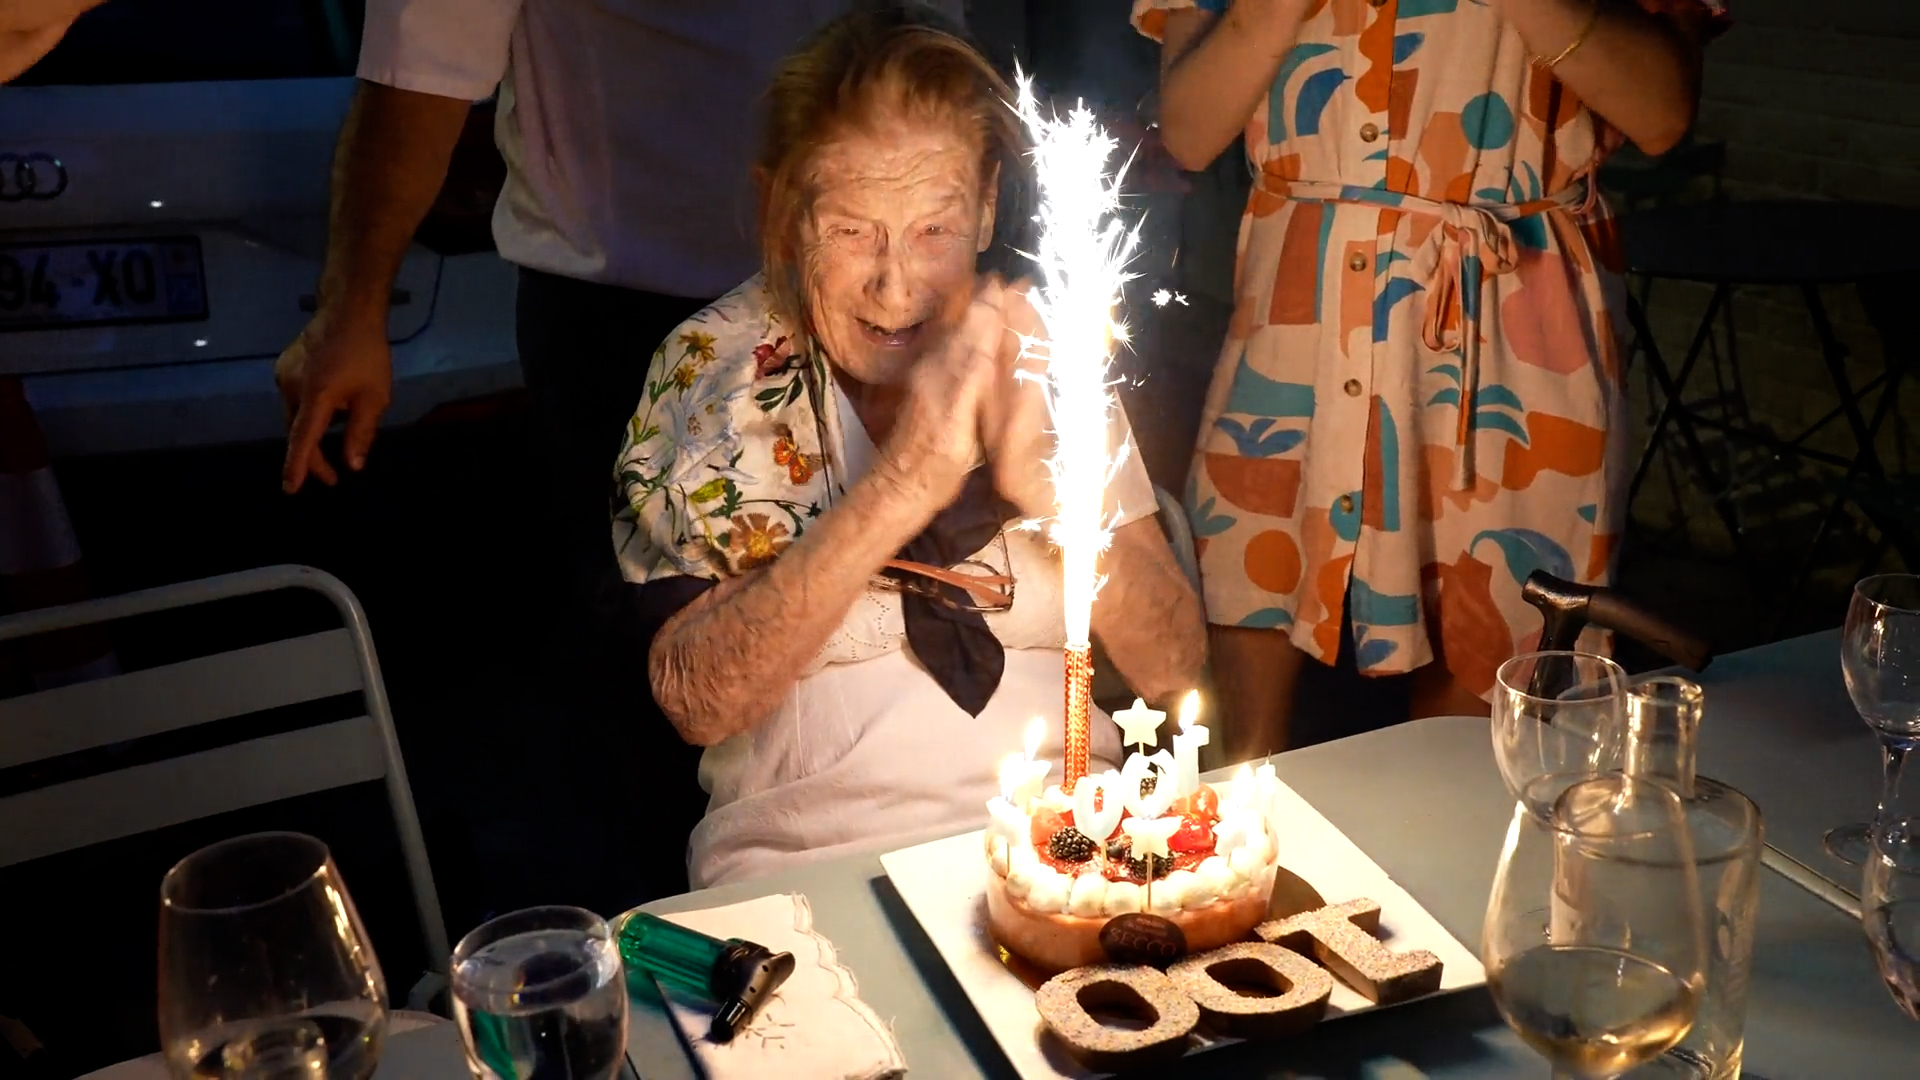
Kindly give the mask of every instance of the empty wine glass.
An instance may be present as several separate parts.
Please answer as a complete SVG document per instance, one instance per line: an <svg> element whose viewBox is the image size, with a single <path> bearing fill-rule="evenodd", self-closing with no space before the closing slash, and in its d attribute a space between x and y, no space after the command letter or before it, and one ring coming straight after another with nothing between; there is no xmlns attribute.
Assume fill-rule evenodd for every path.
<svg viewBox="0 0 1920 1080"><path fill-rule="evenodd" d="M1881 741L1883 776L1877 817L1897 795L1905 757L1920 741L1920 575L1888 574L1865 578L1855 586L1842 633L1841 658L1846 687L1856 709ZM1866 860L1871 823L1839 827L1826 833L1825 846L1829 854L1845 863L1857 865Z"/></svg>
<svg viewBox="0 0 1920 1080"><path fill-rule="evenodd" d="M1571 780L1617 768L1621 751L1627 676L1612 660L1596 655L1563 650L1516 655L1498 668L1492 704L1492 732L1496 761L1509 791L1542 818L1548 814L1559 793ZM1543 777L1563 777L1559 783L1541 783Z"/></svg>
<svg viewBox="0 0 1920 1080"><path fill-rule="evenodd" d="M172 868L161 883L158 1027L169 1069L178 1080L291 1080L365 1080L377 1064L387 1024L386 986L375 955L326 845L313 837L290 833L265 833L234 838L197 851Z"/></svg>
<svg viewBox="0 0 1920 1080"><path fill-rule="evenodd" d="M621 958L610 929L600 917L582 909L558 906L533 908L501 916L472 931L454 950L451 981L454 1016L462 1035L470 1070L477 1080L606 1080L616 1074L625 1057L628 1016L628 999Z"/></svg>
<svg viewBox="0 0 1920 1080"><path fill-rule="evenodd" d="M1910 796L1883 805L1871 839L1871 855L1866 861L1861 896L1863 923L1877 966L1898 1007L1909 1016L1920 1021L1920 797Z"/></svg>
<svg viewBox="0 0 1920 1080"><path fill-rule="evenodd" d="M1507 1023L1552 1065L1554 1077L1566 1080L1609 1080L1679 1044L1694 1023L1706 973L1705 937L1695 866L1681 802L1672 790L1653 780L1610 772L1569 781L1557 774L1542 775L1534 785L1559 790L1545 818L1528 810L1546 797L1538 790L1526 792L1516 806L1501 855L1484 926L1482 954L1493 999Z"/></svg>

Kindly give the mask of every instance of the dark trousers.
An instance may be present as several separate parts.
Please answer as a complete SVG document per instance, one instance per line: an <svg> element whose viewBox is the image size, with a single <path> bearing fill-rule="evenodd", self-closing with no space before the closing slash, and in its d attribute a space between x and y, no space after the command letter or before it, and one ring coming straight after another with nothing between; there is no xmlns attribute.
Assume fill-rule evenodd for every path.
<svg viewBox="0 0 1920 1080"><path fill-rule="evenodd" d="M651 356L661 340L707 302L597 285L523 269L517 299L518 344L547 499L543 550L530 553L549 600L537 636L544 646L539 692L529 706L538 750L541 794L565 810L536 816L540 829L564 831L547 845L578 902L609 915L650 898L684 891L686 836L706 807L695 776L699 752L681 741L651 700L645 649L614 558L610 530L613 467L627 423L640 401Z"/></svg>

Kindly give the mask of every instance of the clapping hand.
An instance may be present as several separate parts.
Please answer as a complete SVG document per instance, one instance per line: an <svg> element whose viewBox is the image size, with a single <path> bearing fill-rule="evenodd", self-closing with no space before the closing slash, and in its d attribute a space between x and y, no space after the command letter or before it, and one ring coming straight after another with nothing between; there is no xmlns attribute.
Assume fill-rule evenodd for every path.
<svg viewBox="0 0 1920 1080"><path fill-rule="evenodd" d="M996 357L999 373L982 410L982 442L994 471L995 487L1029 519L1051 517L1056 505L1055 492L1047 461L1055 451L1055 440L1051 433L1044 380L1045 372L1044 352L1034 356L1027 343L1045 338L1045 328L1028 298L1028 283L1006 284L989 277L981 287L975 303L990 307L1005 330Z"/></svg>

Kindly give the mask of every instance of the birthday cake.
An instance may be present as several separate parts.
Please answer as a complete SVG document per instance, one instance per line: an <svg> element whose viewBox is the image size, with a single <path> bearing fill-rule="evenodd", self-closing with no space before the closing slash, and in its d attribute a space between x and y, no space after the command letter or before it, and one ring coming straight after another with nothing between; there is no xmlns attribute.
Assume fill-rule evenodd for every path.
<svg viewBox="0 0 1920 1080"><path fill-rule="evenodd" d="M1138 703L1114 716L1134 750L1120 769L1077 777L1070 791L1059 785L1037 791L1047 763L1015 758L1002 767L1002 796L990 801L984 854L992 869L987 884L988 925L996 943L1045 973L1057 972L1112 960L1101 934L1117 916L1149 912L1180 929L1182 952L1200 952L1245 939L1267 915L1276 872L1278 844L1270 814L1273 769L1246 770L1222 793L1198 780L1197 753L1206 732L1185 720L1172 752L1146 752L1158 740L1154 729L1163 715Z"/></svg>

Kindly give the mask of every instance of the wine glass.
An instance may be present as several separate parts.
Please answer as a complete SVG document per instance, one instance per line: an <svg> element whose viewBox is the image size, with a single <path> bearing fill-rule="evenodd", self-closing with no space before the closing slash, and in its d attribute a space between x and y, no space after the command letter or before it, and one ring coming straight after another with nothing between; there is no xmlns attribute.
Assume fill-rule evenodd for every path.
<svg viewBox="0 0 1920 1080"><path fill-rule="evenodd" d="M170 870L161 884L158 1026L170 1072L179 1080L282 1080L366 1080L378 1062L387 1023L387 991L376 957L325 843L297 833L261 833L222 841L189 855Z"/></svg>
<svg viewBox="0 0 1920 1080"><path fill-rule="evenodd" d="M452 1003L471 1072L479 1080L609 1080L625 1059L629 1001L618 948L607 924L599 916L579 908L553 906L528 909L492 919L466 936L456 947L452 961Z"/></svg>
<svg viewBox="0 0 1920 1080"><path fill-rule="evenodd" d="M1884 805L1871 837L1871 855L1866 861L1861 897L1863 923L1875 961L1898 1007L1909 1016L1920 1021L1920 799L1910 795L1898 803Z"/></svg>
<svg viewBox="0 0 1920 1080"><path fill-rule="evenodd" d="M1555 774L1541 776L1515 809L1492 888L1481 951L1495 1005L1524 1041L1547 1058L1559 1080L1609 1080L1679 1044L1693 1025L1706 976L1707 952L1695 866L1679 796L1659 782L1615 772L1570 780ZM1545 818L1530 812L1546 788L1559 790Z"/></svg>
<svg viewBox="0 0 1920 1080"><path fill-rule="evenodd" d="M1546 817L1560 791L1574 779L1617 768L1621 751L1627 676L1615 662L1597 655L1567 651L1519 654L1499 666L1492 703L1492 732L1496 761L1510 792L1539 816ZM1541 782L1543 777L1562 777L1560 783Z"/></svg>
<svg viewBox="0 0 1920 1080"><path fill-rule="evenodd" d="M1846 685L1855 708L1880 738L1884 772L1877 817L1897 794L1906 754L1920 743L1920 575L1888 574L1865 578L1855 586L1842 633L1841 658ZM1868 852L1870 824L1855 824L1832 829L1824 837L1827 853L1852 866L1864 862Z"/></svg>

